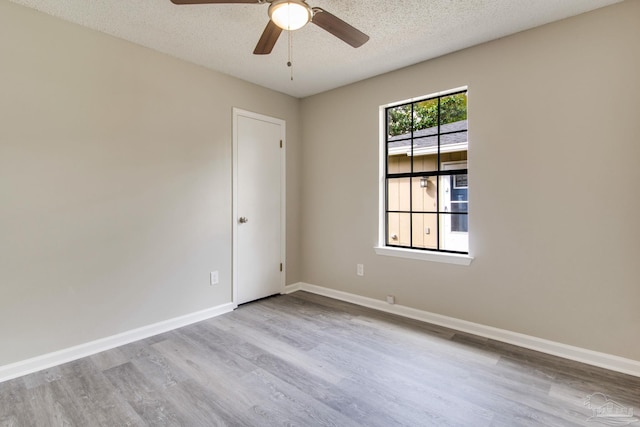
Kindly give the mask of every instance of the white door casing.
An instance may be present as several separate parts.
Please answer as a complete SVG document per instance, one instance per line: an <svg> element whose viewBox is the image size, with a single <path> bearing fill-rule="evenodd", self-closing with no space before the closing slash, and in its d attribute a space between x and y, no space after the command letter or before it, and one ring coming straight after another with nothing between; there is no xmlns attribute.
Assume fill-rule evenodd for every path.
<svg viewBox="0 0 640 427"><path fill-rule="evenodd" d="M234 108L233 113L233 273L233 301L236 305L283 292L285 283L284 261L285 256L285 121Z"/></svg>

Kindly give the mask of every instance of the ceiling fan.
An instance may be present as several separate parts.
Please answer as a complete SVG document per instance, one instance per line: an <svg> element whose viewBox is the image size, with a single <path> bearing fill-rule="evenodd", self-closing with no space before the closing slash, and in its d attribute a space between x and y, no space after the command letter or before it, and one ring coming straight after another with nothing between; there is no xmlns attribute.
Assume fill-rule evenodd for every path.
<svg viewBox="0 0 640 427"><path fill-rule="evenodd" d="M177 5L208 4L269 4L268 12L270 20L260 38L253 53L257 55L270 54L283 30L293 31L303 27L310 22L327 31L355 48L360 47L369 40L369 36L332 14L319 7L310 7L305 0L170 0Z"/></svg>

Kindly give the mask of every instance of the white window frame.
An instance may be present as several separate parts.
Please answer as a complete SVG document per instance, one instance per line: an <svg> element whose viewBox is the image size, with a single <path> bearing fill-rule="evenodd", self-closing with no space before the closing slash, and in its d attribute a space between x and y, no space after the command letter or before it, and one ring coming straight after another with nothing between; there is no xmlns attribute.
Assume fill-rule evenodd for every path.
<svg viewBox="0 0 640 427"><path fill-rule="evenodd" d="M438 96L445 96L451 93L467 90L468 94L468 88L463 86L458 88L432 94L413 98L380 106L379 109L379 204L378 211L379 215L378 244L374 246L374 250L377 255L436 262L469 266L474 258L471 253L471 243L469 249L469 254L460 254L393 247L386 246L385 208L386 204L385 196L386 192L385 181L386 153L385 147L386 141L385 115L388 108Z"/></svg>

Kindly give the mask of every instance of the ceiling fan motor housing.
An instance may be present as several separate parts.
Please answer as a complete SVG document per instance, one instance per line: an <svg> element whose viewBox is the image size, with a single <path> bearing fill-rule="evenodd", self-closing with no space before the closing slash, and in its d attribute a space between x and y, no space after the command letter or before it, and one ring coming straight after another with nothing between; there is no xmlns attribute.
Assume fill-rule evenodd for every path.
<svg viewBox="0 0 640 427"><path fill-rule="evenodd" d="M268 13L271 20L282 29L291 31L299 29L306 25L313 18L313 10L304 0L273 0L269 6Z"/></svg>

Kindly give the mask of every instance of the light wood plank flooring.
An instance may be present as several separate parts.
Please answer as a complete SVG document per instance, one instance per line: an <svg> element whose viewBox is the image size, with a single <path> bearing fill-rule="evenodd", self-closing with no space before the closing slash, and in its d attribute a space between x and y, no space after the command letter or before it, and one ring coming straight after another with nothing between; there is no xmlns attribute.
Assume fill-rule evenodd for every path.
<svg viewBox="0 0 640 427"><path fill-rule="evenodd" d="M623 375L490 340L348 304L303 292L274 297L245 305L225 315L34 374L0 384L0 426L383 426L596 426L605 424L589 419L593 414L584 401L593 394L593 406L602 403L601 393L640 416L640 378Z"/></svg>

